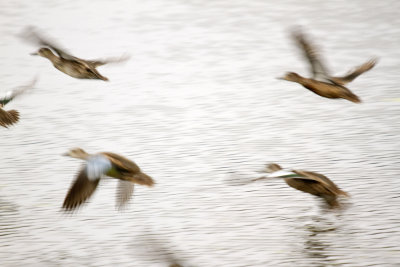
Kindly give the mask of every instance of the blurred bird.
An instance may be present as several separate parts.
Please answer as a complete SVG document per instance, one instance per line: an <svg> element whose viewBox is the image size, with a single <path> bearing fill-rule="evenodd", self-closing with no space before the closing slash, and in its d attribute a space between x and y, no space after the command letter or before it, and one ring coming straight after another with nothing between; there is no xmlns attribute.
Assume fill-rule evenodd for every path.
<svg viewBox="0 0 400 267"><path fill-rule="evenodd" d="M323 198L330 208L340 207L337 197L341 195L344 196L349 197L348 193L345 192L338 188L330 179L323 175L318 173L308 171L298 170L286 171L282 169L280 165L273 163L266 165L265 170L261 171L269 174L269 175L252 180L254 181L263 179L274 178L283 178L289 186L301 191Z"/></svg>
<svg viewBox="0 0 400 267"><path fill-rule="evenodd" d="M8 126L18 122L19 118L19 112L15 110L4 111L3 107L14 99L33 87L37 80L35 77L28 85L18 87L14 89L9 91L8 91L5 96L6 97L0 98L0 126L2 126L6 128L8 128Z"/></svg>
<svg viewBox="0 0 400 267"><path fill-rule="evenodd" d="M120 208L124 206L130 199L133 193L135 183L151 187L155 183L151 177L141 171L139 167L133 162L119 155L108 152L103 152L95 154L89 154L80 148L75 148L64 154L64 156L69 156L75 158L86 160L86 164L82 167L68 192L63 204L63 208L66 210L73 210L85 202L92 194L95 190L101 178L105 175L114 178L119 179L117 194L117 207Z"/></svg>
<svg viewBox="0 0 400 267"><path fill-rule="evenodd" d="M39 46L44 46L36 52L30 55L38 55L44 57L48 59L53 63L54 67L72 77L82 79L98 79L108 81L108 78L104 77L97 71L96 67L109 63L115 63L125 61L130 58L127 56L123 56L119 58L112 58L101 60L84 60L73 56L66 52L66 50L61 48L53 42L48 39L49 38L44 38L42 34L39 34L37 30L33 27L29 27L20 35L25 39ZM53 54L54 51L57 55Z"/></svg>
<svg viewBox="0 0 400 267"><path fill-rule="evenodd" d="M353 93L347 88L343 86L352 81L358 76L374 67L378 59L372 59L357 67L344 76L340 77L336 77L330 76L315 48L307 39L303 33L299 31L296 31L292 34L299 47L303 50L305 58L308 60L311 66L312 78L305 78L296 73L292 72L285 73L285 77L277 78L298 83L313 92L323 97L335 99L338 98L342 98L359 104L361 101L358 96Z"/></svg>

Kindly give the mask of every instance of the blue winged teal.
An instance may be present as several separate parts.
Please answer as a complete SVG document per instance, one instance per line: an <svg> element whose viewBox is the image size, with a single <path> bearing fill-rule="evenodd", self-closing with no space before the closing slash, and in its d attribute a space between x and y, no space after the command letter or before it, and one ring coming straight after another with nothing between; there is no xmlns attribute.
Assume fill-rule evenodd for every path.
<svg viewBox="0 0 400 267"><path fill-rule="evenodd" d="M80 148L75 148L64 154L65 156L69 156L75 158L86 160L86 165L82 167L67 194L62 207L66 210L73 210L81 205L90 197L97 187L101 178L105 175L119 180L117 196L117 207L120 208L124 206L130 199L133 193L135 183L148 186L150 187L154 185L153 179L142 171L135 163L119 155L108 152L102 152L95 154L89 154Z"/></svg>
<svg viewBox="0 0 400 267"><path fill-rule="evenodd" d="M11 110L7 111L3 109L4 106L14 99L33 87L35 84L37 79L35 78L27 85L18 87L14 89L7 92L5 96L6 97L0 98L0 126L2 126L6 128L8 128L8 126L12 125L19 121L19 112L16 110Z"/></svg>
<svg viewBox="0 0 400 267"><path fill-rule="evenodd" d="M342 98L357 103L361 102L360 98L344 86L348 83L354 80L358 76L374 67L378 59L372 59L357 67L344 76L340 77L336 77L330 76L315 48L307 39L303 33L299 31L294 31L292 35L299 47L303 50L305 58L307 59L311 67L312 77L308 78L303 77L296 73L292 72L286 73L284 77L278 78L298 83L313 92L323 97L335 99Z"/></svg>
<svg viewBox="0 0 400 267"><path fill-rule="evenodd" d="M350 197L347 193L343 191L327 177L321 174L314 172L299 170L295 170L287 171L282 169L280 165L273 163L267 165L265 170L262 171L269 175L252 180L254 181L263 179L274 178L283 178L288 185L296 189L316 196L324 199L327 204L332 208L340 207L337 197L341 195L343 196Z"/></svg>
<svg viewBox="0 0 400 267"><path fill-rule="evenodd" d="M38 55L46 58L50 60L54 66L54 67L68 75L75 78L82 79L98 79L108 81L108 78L103 76L97 71L96 67L109 63L113 63L125 61L130 57L126 56L123 56L119 58L113 58L101 60L85 60L75 57L68 53L53 42L39 34L35 28L29 27L23 32L22 37L42 47L36 52L30 55Z"/></svg>

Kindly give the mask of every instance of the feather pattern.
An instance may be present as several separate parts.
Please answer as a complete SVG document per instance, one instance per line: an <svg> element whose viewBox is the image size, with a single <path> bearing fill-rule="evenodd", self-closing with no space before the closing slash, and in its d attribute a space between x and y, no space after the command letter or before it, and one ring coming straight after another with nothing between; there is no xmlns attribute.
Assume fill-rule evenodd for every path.
<svg viewBox="0 0 400 267"><path fill-rule="evenodd" d="M376 64L377 63L377 59L374 58L374 59L369 60L363 64L357 67L344 76L340 77L332 77L331 80L335 83L340 85L344 85L351 82L360 75L367 71L368 71L373 68Z"/></svg>
<svg viewBox="0 0 400 267"><path fill-rule="evenodd" d="M129 201L132 197L134 190L134 183L129 181L121 180L118 181L116 200L116 203L117 209L122 209Z"/></svg>
<svg viewBox="0 0 400 267"><path fill-rule="evenodd" d="M321 57L316 48L310 43L302 32L298 31L297 31L293 33L293 36L296 41L298 45L302 50L305 58L307 59L309 63L311 68L312 78L316 80L323 81L325 81L324 82L329 80L329 72L326 67L322 62Z"/></svg>
<svg viewBox="0 0 400 267"><path fill-rule="evenodd" d="M1 108L0 109L0 126L2 126L6 128L11 125L16 123L19 119L19 112L15 110L6 111Z"/></svg>

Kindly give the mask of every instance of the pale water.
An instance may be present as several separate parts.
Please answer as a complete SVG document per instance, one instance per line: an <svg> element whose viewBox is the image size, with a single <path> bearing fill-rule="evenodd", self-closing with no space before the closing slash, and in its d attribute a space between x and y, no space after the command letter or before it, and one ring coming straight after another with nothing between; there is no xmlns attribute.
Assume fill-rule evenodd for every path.
<svg viewBox="0 0 400 267"><path fill-rule="evenodd" d="M227 0L207 1L41 1L3 1L0 5L0 25L1 92L28 83L38 73L39 79L34 90L9 104L21 113L21 121L10 129L0 128L0 266L167 266L174 258L185 266L400 266L400 141L400 30L399 1L231 1ZM82 162L60 155L72 147L82 147L89 152L112 151L132 159L158 182L154 188L136 186L133 202L122 212L115 210L116 181L109 179L103 181L89 203L72 215L61 212L62 201ZM290 38L288 29L299 24L315 39L334 74L341 74L375 56L381 58L377 66L348 85L363 100L362 104L322 98L296 84L274 79L289 70L308 75L308 67ZM98 70L111 81L73 79L53 68L48 60L28 55L38 49L16 37L28 25L36 26L78 57L90 59L119 56L125 53L132 57L126 64L103 66ZM285 167L316 171L326 175L353 197L344 201L346 209L334 212L325 210L318 199L290 188L282 181L267 181L238 186L233 181L235 177L250 179L257 177L255 172L269 162L277 162Z"/></svg>

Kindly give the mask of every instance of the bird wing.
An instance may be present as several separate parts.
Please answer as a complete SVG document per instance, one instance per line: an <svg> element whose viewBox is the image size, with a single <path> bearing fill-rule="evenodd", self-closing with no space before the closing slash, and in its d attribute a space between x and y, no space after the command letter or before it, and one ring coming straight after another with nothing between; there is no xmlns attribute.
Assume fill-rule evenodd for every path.
<svg viewBox="0 0 400 267"><path fill-rule="evenodd" d="M16 97L22 94L26 91L32 88L35 84L37 80L37 77L35 77L29 84L22 86L17 87L7 92L5 97L1 98L0 99L0 104L5 105Z"/></svg>
<svg viewBox="0 0 400 267"><path fill-rule="evenodd" d="M325 188L334 193L337 193L337 190L340 190L330 179L325 176L321 174L309 171L295 170L292 171L302 176L302 180L303 179L313 180L322 184Z"/></svg>
<svg viewBox="0 0 400 267"><path fill-rule="evenodd" d="M336 83L340 85L344 85L352 81L360 75L367 71L368 71L373 68L376 64L377 63L377 59L374 58L357 67L344 76L340 77L332 77L332 80Z"/></svg>
<svg viewBox="0 0 400 267"><path fill-rule="evenodd" d="M304 56L309 62L311 67L311 71L313 75L313 78L317 80L323 80L321 81L329 80L329 73L323 63L317 50L306 38L304 34L300 31L297 31L293 32L293 37L297 43L298 46L302 49Z"/></svg>
<svg viewBox="0 0 400 267"><path fill-rule="evenodd" d="M85 202L93 193L97 187L100 179L89 179L86 172L86 167L82 167L77 177L70 188L67 194L62 207L66 210L73 210Z"/></svg>
<svg viewBox="0 0 400 267"><path fill-rule="evenodd" d="M90 65L95 68L99 66L106 65L104 64L117 63L121 63L126 61L129 60L130 56L126 55L124 55L118 58L108 58L104 59L90 60L85 61Z"/></svg>
<svg viewBox="0 0 400 267"><path fill-rule="evenodd" d="M139 172L141 171L137 164L136 164L132 161L124 157L114 153L110 152L102 152L99 154L101 154L107 157L117 168L121 169L126 170L133 173Z"/></svg>
<svg viewBox="0 0 400 267"><path fill-rule="evenodd" d="M80 62L84 60L75 57L70 54L66 49L62 48L54 41L50 38L41 33L40 34L38 29L32 26L30 26L25 29L21 36L22 37L38 46L46 46L52 49L53 50L61 57L68 60L72 60Z"/></svg>
<svg viewBox="0 0 400 267"><path fill-rule="evenodd" d="M117 209L122 209L132 197L134 190L134 183L130 182L131 181L120 180L118 181L117 192L117 197L116 201L117 205Z"/></svg>
<svg viewBox="0 0 400 267"><path fill-rule="evenodd" d="M19 118L19 112L15 110L6 111L1 108L0 109L0 126L6 127L7 129L8 125L11 125L15 123L18 122Z"/></svg>

